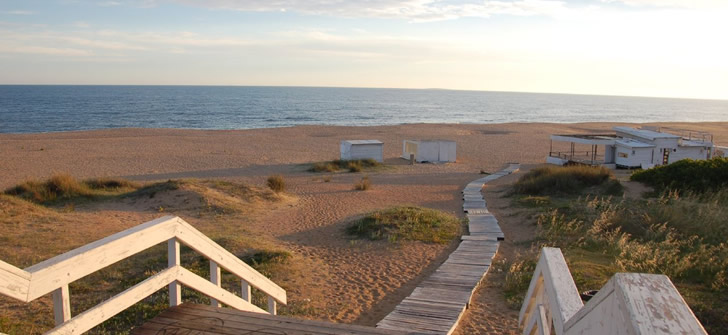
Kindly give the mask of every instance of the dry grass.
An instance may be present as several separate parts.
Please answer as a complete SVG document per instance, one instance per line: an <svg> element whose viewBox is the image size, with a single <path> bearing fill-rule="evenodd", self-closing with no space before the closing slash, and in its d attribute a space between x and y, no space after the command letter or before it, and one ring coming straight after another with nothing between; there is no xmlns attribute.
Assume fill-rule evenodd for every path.
<svg viewBox="0 0 728 335"><path fill-rule="evenodd" d="M622 192L622 186L614 177L611 171L602 167L574 166L562 167L551 166L547 167L534 169L523 175L514 186L514 191L519 194L536 195L568 195L579 194L591 187L600 187L604 190L601 192L613 195L620 195Z"/></svg>
<svg viewBox="0 0 728 335"><path fill-rule="evenodd" d="M249 233L247 223L258 219L260 214L290 201L291 197L278 195L269 190L231 182L195 180L170 181L142 186L125 192L114 192L112 196L80 196L78 190L90 189L117 188L116 184L108 181L74 182L72 178L50 178L47 185L54 185L66 195L77 194L64 198L64 205L77 199L84 199L71 212L64 206L55 206L60 197L49 203L37 204L20 196L0 194L0 259L16 266L23 268L160 216L156 209L164 207L165 211L180 216L231 252L285 287L286 279L305 270L306 261L277 246L272 240ZM159 245L70 284L73 316L124 290L166 267L166 247ZM53 327L53 315L49 296L28 304L0 296L0 332L11 334L39 334ZM135 325L139 325L167 307L167 291L161 290L93 330L90 334L124 334ZM182 248L182 265L204 277L209 275L209 262L187 247ZM290 301L292 308L281 307L281 314L311 313L305 302ZM239 291L240 280L229 274L223 274L223 286L234 292ZM186 288L183 292L185 301L207 303L208 299ZM254 294L254 301L264 307L267 302L264 296L259 292ZM40 190L47 189L46 182L38 182Z"/></svg>
<svg viewBox="0 0 728 335"><path fill-rule="evenodd" d="M342 170L347 170L350 172L360 172L364 170L370 170L382 167L382 164L373 159L365 159L361 160L336 160L325 162L314 163L312 167L307 170L313 172L336 172Z"/></svg>
<svg viewBox="0 0 728 335"><path fill-rule="evenodd" d="M280 193L285 192L286 186L286 184L283 176L281 175L273 175L268 177L267 182L267 186L273 191L277 193Z"/></svg>
<svg viewBox="0 0 728 335"><path fill-rule="evenodd" d="M363 176L362 179L354 184L354 188L355 190L364 191L369 190L371 187L371 182L368 176Z"/></svg>
<svg viewBox="0 0 728 335"><path fill-rule="evenodd" d="M67 174L57 174L44 181L33 180L29 180L4 191L5 194L17 196L37 203L48 204L60 201L82 198L92 198L119 194L131 191L137 189L139 185L132 182L120 179L92 179L80 181Z"/></svg>
<svg viewBox="0 0 728 335"><path fill-rule="evenodd" d="M687 192L681 196L676 192L667 192L657 198L640 200L616 198L600 195L588 195L577 199L552 197L548 202L529 202L530 209L538 218L538 239L532 244L532 250L540 250L544 245L562 248L579 290L599 289L615 272L635 272L664 274L670 277L709 333L721 333L728 328L728 315L722 312L728 309L728 242L728 206L728 191L722 191L697 195ZM516 305L522 297L531 277L526 273L532 268L538 253L533 251L515 260L510 266L506 281L506 293Z"/></svg>

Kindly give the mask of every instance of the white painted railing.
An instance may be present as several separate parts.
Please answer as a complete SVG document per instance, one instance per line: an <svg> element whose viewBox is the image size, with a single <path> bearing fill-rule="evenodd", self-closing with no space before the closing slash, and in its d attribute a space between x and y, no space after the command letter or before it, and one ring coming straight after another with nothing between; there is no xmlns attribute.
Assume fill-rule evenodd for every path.
<svg viewBox="0 0 728 335"><path fill-rule="evenodd" d="M581 300L563 255L559 248L543 248L519 316L519 323L524 335L543 334L675 334L707 334L701 325L668 277L663 275L628 273L616 273L585 306Z"/></svg>
<svg viewBox="0 0 728 335"><path fill-rule="evenodd" d="M240 310L267 313L251 303L251 285L268 295L268 313L276 314L276 303L287 304L286 292L277 285L197 230L179 217L165 216L118 233L34 265L23 270L4 262L0 261L0 293L24 302L29 302L52 292L56 327L45 334L78 334L87 331L164 287L168 285L170 306L181 305L181 285L186 286L210 297L212 305L219 307L221 303ZM69 283L165 241L168 245L168 268L78 315L71 317L70 306ZM185 244L210 260L210 281L206 280L180 266L180 243ZM241 279L241 298L221 288L221 267Z"/></svg>

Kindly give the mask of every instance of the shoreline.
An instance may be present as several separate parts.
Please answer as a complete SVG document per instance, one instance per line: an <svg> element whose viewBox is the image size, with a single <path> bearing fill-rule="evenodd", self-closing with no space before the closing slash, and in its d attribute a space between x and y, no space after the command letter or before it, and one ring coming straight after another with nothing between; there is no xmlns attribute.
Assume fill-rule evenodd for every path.
<svg viewBox="0 0 728 335"><path fill-rule="evenodd" d="M94 132L113 131L141 131L145 130L154 131L199 131L226 132L279 129L319 127L350 128L385 127L416 126L485 126L510 125L563 125L568 126L572 125L585 124L624 125L640 126L659 125L668 126L672 124L695 125L699 127L703 125L720 124L728 125L728 120L720 121L678 121L656 122L622 122L618 121L570 122L521 122L465 123L461 122L451 123L436 122L430 123L426 122L412 123L381 124L365 125L349 125L323 124L304 124L281 126L264 127L242 128L177 128L155 127L116 127L72 130L64 130L40 132L0 132L0 140L5 136L30 135L45 135Z"/></svg>

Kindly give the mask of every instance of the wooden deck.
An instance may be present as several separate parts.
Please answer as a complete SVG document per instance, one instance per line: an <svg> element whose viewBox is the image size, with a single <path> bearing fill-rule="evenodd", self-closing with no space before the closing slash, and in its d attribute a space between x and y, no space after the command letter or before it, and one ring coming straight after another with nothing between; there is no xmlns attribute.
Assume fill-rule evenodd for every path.
<svg viewBox="0 0 728 335"><path fill-rule="evenodd" d="M383 329L416 331L431 334L450 334L455 330L463 313L468 306L473 293L487 272L504 236L494 216L488 212L481 190L486 183L519 170L519 164L510 164L508 168L468 184L463 191L463 209L469 220L469 235L464 235L459 246L435 272L425 280L387 316L377 324L378 328Z"/></svg>
<svg viewBox="0 0 728 335"><path fill-rule="evenodd" d="M192 335L230 335L253 334L276 335L344 334L359 335L393 335L416 334L416 333L382 329L361 326L309 320L304 320L253 312L246 312L225 308L220 308L203 305L185 303L175 307L171 307L139 328L133 329L132 334L139 335L165 335L178 334Z"/></svg>

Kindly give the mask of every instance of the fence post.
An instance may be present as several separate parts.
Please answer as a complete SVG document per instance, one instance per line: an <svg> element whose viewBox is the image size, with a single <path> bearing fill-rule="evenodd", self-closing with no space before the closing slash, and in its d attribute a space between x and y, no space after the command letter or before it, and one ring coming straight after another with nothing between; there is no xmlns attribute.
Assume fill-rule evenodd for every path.
<svg viewBox="0 0 728 335"><path fill-rule="evenodd" d="M180 266L180 243L176 238L168 239L168 267ZM177 306L182 303L181 286L177 281L175 281L169 284L169 303L170 307Z"/></svg>
<svg viewBox="0 0 728 335"><path fill-rule="evenodd" d="M57 326L62 324L71 319L70 300L69 289L68 285L64 285L52 292L52 296L54 313L55 325Z"/></svg>
<svg viewBox="0 0 728 335"><path fill-rule="evenodd" d="M273 297L269 296L268 297L268 312L272 315L276 315L277 313L277 303Z"/></svg>
<svg viewBox="0 0 728 335"><path fill-rule="evenodd" d="M248 301L246 302L251 302L251 287L248 282L243 279L241 279L241 297L242 299Z"/></svg>
<svg viewBox="0 0 728 335"><path fill-rule="evenodd" d="M217 263L211 260L210 261L210 281L214 284L219 287L221 287L221 272L220 268ZM210 301L210 305L214 307L221 307L221 304L215 299L211 298Z"/></svg>

